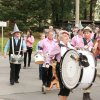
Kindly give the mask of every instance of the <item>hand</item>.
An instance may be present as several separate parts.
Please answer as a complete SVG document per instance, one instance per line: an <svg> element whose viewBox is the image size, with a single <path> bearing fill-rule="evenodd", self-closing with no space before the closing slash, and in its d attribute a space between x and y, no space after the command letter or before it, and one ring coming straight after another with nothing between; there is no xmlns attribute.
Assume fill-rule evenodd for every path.
<svg viewBox="0 0 100 100"><path fill-rule="evenodd" d="M49 64L47 62L45 66L47 68L49 68Z"/></svg>
<svg viewBox="0 0 100 100"><path fill-rule="evenodd" d="M85 47L84 45L84 49L88 49L88 48L87 44Z"/></svg>
<svg viewBox="0 0 100 100"><path fill-rule="evenodd" d="M7 54L5 52L4 57L5 58L7 58Z"/></svg>

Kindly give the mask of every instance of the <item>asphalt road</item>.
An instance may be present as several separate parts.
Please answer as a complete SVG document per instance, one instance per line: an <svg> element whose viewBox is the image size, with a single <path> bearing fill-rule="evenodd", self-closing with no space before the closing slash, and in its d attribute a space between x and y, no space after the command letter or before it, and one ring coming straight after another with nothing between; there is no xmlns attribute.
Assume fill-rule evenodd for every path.
<svg viewBox="0 0 100 100"><path fill-rule="evenodd" d="M38 69L38 65L34 64L33 59L32 60L31 67L29 68L23 69L23 65L22 63L22 68L20 74L20 80L19 78L20 83L18 84L13 85L15 86L11 86L9 83L9 74L10 70L9 65L8 58L4 59L3 57L0 57L0 100L59 100L57 93L60 91L55 89L55 85L52 90L46 94L42 94L41 91L41 87L42 83L40 79L39 81ZM100 78L98 77L97 77L92 87L91 94L92 99L95 100L100 100ZM70 95L68 99L69 100L82 100L82 97L83 91L84 90L76 88L78 89L73 90L73 93L70 93ZM98 64L98 68L99 70L99 66ZM99 71L98 72L99 74Z"/></svg>

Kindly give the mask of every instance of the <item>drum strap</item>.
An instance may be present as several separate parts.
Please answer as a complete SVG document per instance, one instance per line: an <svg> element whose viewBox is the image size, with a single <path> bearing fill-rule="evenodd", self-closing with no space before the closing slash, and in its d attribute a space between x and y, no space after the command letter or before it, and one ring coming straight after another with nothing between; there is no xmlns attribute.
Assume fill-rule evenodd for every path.
<svg viewBox="0 0 100 100"><path fill-rule="evenodd" d="M83 38L84 45L87 45L91 40L93 42L93 39L92 39L89 41L87 42L85 38Z"/></svg>
<svg viewBox="0 0 100 100"><path fill-rule="evenodd" d="M12 38L12 50L14 56L14 45L13 36ZM22 43L22 39L21 37L20 49L19 47L18 55L20 55Z"/></svg>
<svg viewBox="0 0 100 100"><path fill-rule="evenodd" d="M58 43L60 44L58 44L60 48L63 47L67 47L65 45Z"/></svg>

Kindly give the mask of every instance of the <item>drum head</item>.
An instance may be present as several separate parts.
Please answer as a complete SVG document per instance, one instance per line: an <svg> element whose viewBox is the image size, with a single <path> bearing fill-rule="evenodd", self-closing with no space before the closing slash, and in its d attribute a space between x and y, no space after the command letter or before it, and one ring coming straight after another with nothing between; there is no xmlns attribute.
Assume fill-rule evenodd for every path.
<svg viewBox="0 0 100 100"><path fill-rule="evenodd" d="M76 87L76 85L77 87L80 80L81 75L82 77L81 73L82 75L81 70L82 72L80 65L79 67L79 62L72 58L71 56L76 57L74 58L78 58L79 57L79 53L78 55L77 51L73 50L68 50L70 51L67 51L64 55L62 59L61 66L61 73L62 81L65 87L70 88L68 89L72 89Z"/></svg>

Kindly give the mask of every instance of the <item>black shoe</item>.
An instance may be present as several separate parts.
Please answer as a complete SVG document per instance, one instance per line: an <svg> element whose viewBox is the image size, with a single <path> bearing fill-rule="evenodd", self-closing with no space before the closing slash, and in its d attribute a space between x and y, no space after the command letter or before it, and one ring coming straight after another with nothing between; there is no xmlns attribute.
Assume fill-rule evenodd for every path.
<svg viewBox="0 0 100 100"><path fill-rule="evenodd" d="M10 85L14 85L14 82L10 82Z"/></svg>
<svg viewBox="0 0 100 100"><path fill-rule="evenodd" d="M28 67L30 67L30 64L28 64Z"/></svg>
<svg viewBox="0 0 100 100"><path fill-rule="evenodd" d="M42 93L45 94L46 94L46 86L44 84L42 87Z"/></svg>
<svg viewBox="0 0 100 100"><path fill-rule="evenodd" d="M16 82L15 80L15 83L19 83L18 79Z"/></svg>
<svg viewBox="0 0 100 100"><path fill-rule="evenodd" d="M26 69L25 65L23 68L24 69Z"/></svg>
<svg viewBox="0 0 100 100"><path fill-rule="evenodd" d="M90 93L84 93L83 96L83 100L92 100L90 97Z"/></svg>
<svg viewBox="0 0 100 100"><path fill-rule="evenodd" d="M40 78L39 76L39 80L42 80L41 76Z"/></svg>

